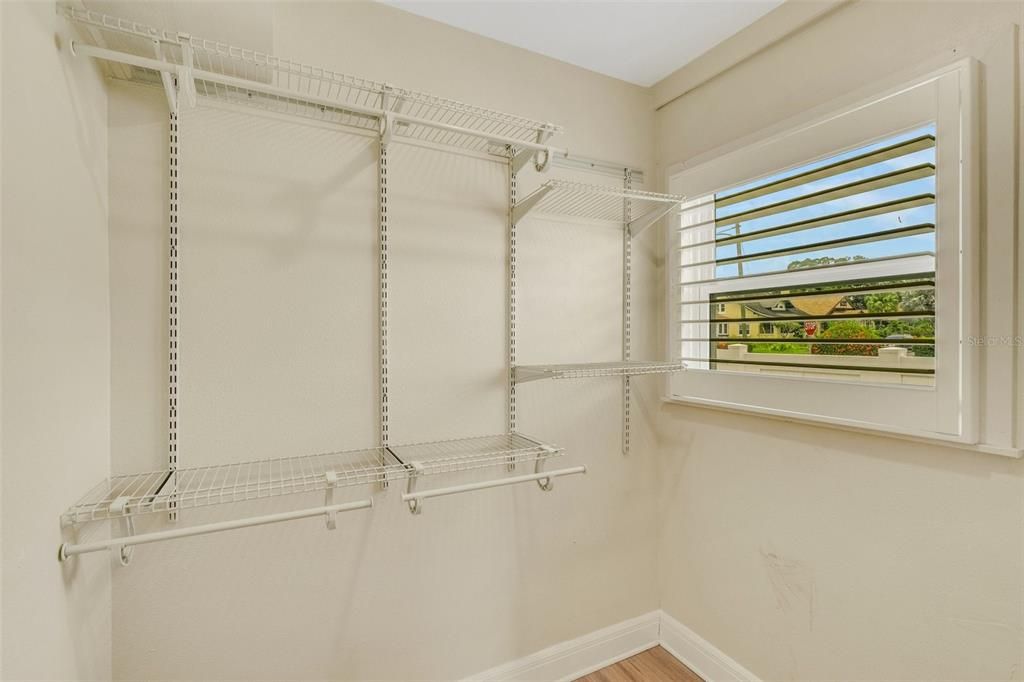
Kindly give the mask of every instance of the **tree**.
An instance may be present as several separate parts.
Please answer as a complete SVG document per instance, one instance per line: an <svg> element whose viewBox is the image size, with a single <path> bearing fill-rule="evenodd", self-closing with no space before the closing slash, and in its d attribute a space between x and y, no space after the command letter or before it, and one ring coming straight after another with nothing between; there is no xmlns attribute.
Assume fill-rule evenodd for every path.
<svg viewBox="0 0 1024 682"><path fill-rule="evenodd" d="M846 263L867 260L864 256L857 255L851 257L847 256L839 257L824 256L815 258L809 258L793 261L787 266L787 270L795 270L834 264Z"/></svg>
<svg viewBox="0 0 1024 682"><path fill-rule="evenodd" d="M898 312L901 308L901 297L899 293L889 293L869 294L864 297L865 308L871 313L879 313Z"/></svg>
<svg viewBox="0 0 1024 682"><path fill-rule="evenodd" d="M803 325L799 322L774 322L775 328L778 333L781 337L796 338L804 338L806 336Z"/></svg>

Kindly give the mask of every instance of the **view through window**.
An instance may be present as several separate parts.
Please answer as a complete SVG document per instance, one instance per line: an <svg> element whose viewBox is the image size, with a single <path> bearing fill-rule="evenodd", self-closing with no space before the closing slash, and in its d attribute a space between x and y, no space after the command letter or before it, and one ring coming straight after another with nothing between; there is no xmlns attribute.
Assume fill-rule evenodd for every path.
<svg viewBox="0 0 1024 682"><path fill-rule="evenodd" d="M936 135L932 124L686 203L680 234L680 339L682 355L691 368L858 381L934 386L935 361Z"/></svg>

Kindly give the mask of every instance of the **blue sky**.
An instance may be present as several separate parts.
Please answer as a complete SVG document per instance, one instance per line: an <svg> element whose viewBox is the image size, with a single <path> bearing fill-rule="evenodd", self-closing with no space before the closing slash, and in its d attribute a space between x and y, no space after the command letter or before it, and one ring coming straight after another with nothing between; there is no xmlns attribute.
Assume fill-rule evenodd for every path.
<svg viewBox="0 0 1024 682"><path fill-rule="evenodd" d="M852 236L856 236L923 223L935 223L935 206L929 205L773 237L744 242L742 247L744 255ZM934 176L798 209L742 222L739 227L741 233L749 233L838 212L935 191L935 180ZM730 216L769 204L889 172L925 163L935 163L935 147L809 183L716 210L716 219L721 222ZM743 263L743 275L748 276L786 270L791 261L828 255L834 257L858 255L873 258L921 252L935 252L935 233L929 233L878 242L795 254ZM734 187L716 196L720 197L824 166L925 134L935 134L935 125L929 125L811 163ZM716 259L737 256L737 245L726 245L716 248ZM733 264L716 267L716 277L726 277L738 275L738 266ZM722 225L718 230L720 236L735 234L735 228Z"/></svg>

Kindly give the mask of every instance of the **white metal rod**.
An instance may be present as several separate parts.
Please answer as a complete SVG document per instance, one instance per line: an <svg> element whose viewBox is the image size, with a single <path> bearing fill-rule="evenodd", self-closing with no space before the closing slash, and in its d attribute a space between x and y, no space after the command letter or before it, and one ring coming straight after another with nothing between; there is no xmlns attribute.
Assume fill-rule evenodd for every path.
<svg viewBox="0 0 1024 682"><path fill-rule="evenodd" d="M382 119L386 112L382 109L361 106L298 93L248 80L193 68L190 73L197 80L206 81L286 99L294 100ZM392 112L392 120L476 137L502 144L556 154L568 154L566 150L539 143L493 134L483 131L435 121L397 112ZM172 63L78 43L72 40L72 52L77 55L84 55L153 70L178 74L184 67Z"/></svg>
<svg viewBox="0 0 1024 682"><path fill-rule="evenodd" d="M406 502L491 488L576 474L583 474L587 471L585 466L578 466L568 468L511 477L476 483L472 483L402 494L402 500Z"/></svg>
<svg viewBox="0 0 1024 682"><path fill-rule="evenodd" d="M131 546L243 528L270 524L318 516L334 512L343 512L373 507L372 499L333 505L329 505L289 512L265 515L245 519L213 523L190 527L122 537L82 544L71 544L65 543L61 546L59 556L62 561L71 556L115 548Z"/></svg>

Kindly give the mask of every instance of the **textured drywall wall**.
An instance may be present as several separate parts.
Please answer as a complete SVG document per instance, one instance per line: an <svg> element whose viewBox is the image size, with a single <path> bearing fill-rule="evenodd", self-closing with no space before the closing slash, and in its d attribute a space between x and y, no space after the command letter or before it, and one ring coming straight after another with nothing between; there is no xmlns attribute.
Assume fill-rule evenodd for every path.
<svg viewBox="0 0 1024 682"><path fill-rule="evenodd" d="M2 370L2 557L3 627L1 676L5 679L109 678L111 649L111 597L108 559L60 565L55 558L62 537L57 517L89 486L107 476L109 465L109 352L106 96L96 66L66 53L66 28L51 2L2 3L2 195Z"/></svg>
<svg viewBox="0 0 1024 682"><path fill-rule="evenodd" d="M139 547L131 569L114 572L114 674L116 678L241 679L455 679L656 608L655 471L650 416L656 405L656 379L636 381L633 454L619 453L620 387L618 380L532 383L519 389L520 430L567 447L565 465L587 463L588 475L558 479L551 494L527 485L430 500L421 516L409 515L395 487L376 496L374 510L344 514L330 533L319 519ZM376 140L314 124L205 107L181 116L181 465L372 446L376 437ZM391 280L391 429L393 442L482 435L505 429L505 167L493 160L396 143L390 152ZM651 167L649 92L374 3L286 3L274 11L275 54L566 125L563 143L578 153ZM160 90L113 83L110 93L111 288L112 302L112 455L114 472L159 467L165 462L166 108ZM519 360L524 363L616 359L620 354L621 231L580 224L529 221L520 228ZM652 232L635 246L635 323L655 313L657 237ZM261 512L323 502L316 496L251 504L230 513ZM635 356L649 356L657 340L652 327L634 327ZM228 510L187 511L187 522L218 518ZM539 182L531 170L521 173L521 197ZM619 185L618 178L575 173L571 178ZM441 486L486 475L440 478ZM369 489L345 490L345 498L367 496Z"/></svg>
<svg viewBox="0 0 1024 682"><path fill-rule="evenodd" d="M662 443L662 599L665 610L764 679L1019 679L1022 674L1022 589L1024 565L1023 462L936 446L676 405L662 406L657 429ZM683 96L657 113L656 147L662 168L719 147L920 63L972 55L981 62L982 76L986 240L999 239L1012 256L1020 141L1017 137L1020 45L1012 25L1024 21L1023 3L939 2L852 2ZM989 349L986 372L1013 371L1016 347ZM984 295L1000 302L1014 295L1012 278L999 283L986 280ZM1006 428L994 419L1001 404L985 412L984 428ZM1000 257L998 244L985 242L986 257Z"/></svg>

